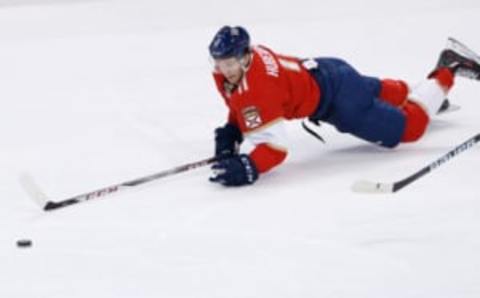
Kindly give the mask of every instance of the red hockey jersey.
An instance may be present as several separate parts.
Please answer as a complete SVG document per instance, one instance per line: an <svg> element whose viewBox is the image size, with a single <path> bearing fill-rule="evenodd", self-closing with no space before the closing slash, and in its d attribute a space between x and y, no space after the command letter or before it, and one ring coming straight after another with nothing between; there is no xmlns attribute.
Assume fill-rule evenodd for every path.
<svg viewBox="0 0 480 298"><path fill-rule="evenodd" d="M310 116L318 106L320 98L320 91L318 85L308 71L302 66L301 61L297 58L279 55L264 46L255 46L253 50L250 64L239 84L236 88L230 91L225 88L225 78L220 72L214 72L215 82L229 109L229 122L239 127L246 140L251 142L255 147L250 156L260 173L266 172L283 161L287 154L285 143L284 121L289 119L304 118Z"/></svg>

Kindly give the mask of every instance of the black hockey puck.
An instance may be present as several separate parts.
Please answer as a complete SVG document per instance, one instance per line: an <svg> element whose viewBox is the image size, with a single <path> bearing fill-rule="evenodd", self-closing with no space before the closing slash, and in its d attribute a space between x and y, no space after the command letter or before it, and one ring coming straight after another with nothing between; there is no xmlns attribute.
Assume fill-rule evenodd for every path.
<svg viewBox="0 0 480 298"><path fill-rule="evenodd" d="M17 244L17 247L22 248L28 248L32 246L32 241L28 239L20 239L22 240L18 240L16 244Z"/></svg>

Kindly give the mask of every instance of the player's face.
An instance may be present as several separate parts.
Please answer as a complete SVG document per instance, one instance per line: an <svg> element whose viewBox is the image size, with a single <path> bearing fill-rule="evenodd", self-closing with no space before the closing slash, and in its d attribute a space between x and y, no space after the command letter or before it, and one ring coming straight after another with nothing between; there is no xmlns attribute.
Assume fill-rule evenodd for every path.
<svg viewBox="0 0 480 298"><path fill-rule="evenodd" d="M215 61L215 65L216 69L220 71L230 83L235 84L239 82L242 77L243 73L243 69L241 61L235 57L231 57L231 58L220 59L216 59Z"/></svg>

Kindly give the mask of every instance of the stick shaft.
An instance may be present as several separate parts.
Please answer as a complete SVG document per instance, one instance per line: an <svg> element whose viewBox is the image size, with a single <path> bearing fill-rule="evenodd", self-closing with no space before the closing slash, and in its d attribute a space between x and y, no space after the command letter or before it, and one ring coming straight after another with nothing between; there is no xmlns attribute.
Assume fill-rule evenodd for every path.
<svg viewBox="0 0 480 298"><path fill-rule="evenodd" d="M375 182L364 180L356 181L352 186L352 191L360 193L369 193L373 194L388 193L393 193L400 190L436 169L451 159L474 146L478 143L480 143L480 134L477 134L448 152L436 160L405 178L394 182Z"/></svg>
<svg viewBox="0 0 480 298"><path fill-rule="evenodd" d="M216 158L213 157L208 159L186 164L154 174L123 182L105 187L89 192L78 195L58 202L48 201L43 210L48 211L68 206L108 195L127 188L133 187L169 176L184 172L211 164L215 162Z"/></svg>
<svg viewBox="0 0 480 298"><path fill-rule="evenodd" d="M480 142L480 134L477 134L448 152L447 153L420 170L406 178L395 183L393 187L393 192L395 192L415 181L439 167L461 153L469 149L479 142Z"/></svg>

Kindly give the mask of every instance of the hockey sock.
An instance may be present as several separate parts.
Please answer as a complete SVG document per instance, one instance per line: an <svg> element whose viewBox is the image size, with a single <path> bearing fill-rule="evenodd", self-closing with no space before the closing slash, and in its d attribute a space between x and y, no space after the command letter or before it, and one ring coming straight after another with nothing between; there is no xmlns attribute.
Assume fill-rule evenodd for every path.
<svg viewBox="0 0 480 298"><path fill-rule="evenodd" d="M448 68L444 67L446 68L441 68L433 72L429 77L429 78L434 79L443 87L447 90L451 89L454 83L454 75L452 71Z"/></svg>
<svg viewBox="0 0 480 298"><path fill-rule="evenodd" d="M424 108L430 118L435 115L442 104L448 92L454 84L454 80L453 73L447 68L441 68L430 75L428 80L423 81L413 88L411 93L409 97L410 100L414 101Z"/></svg>

